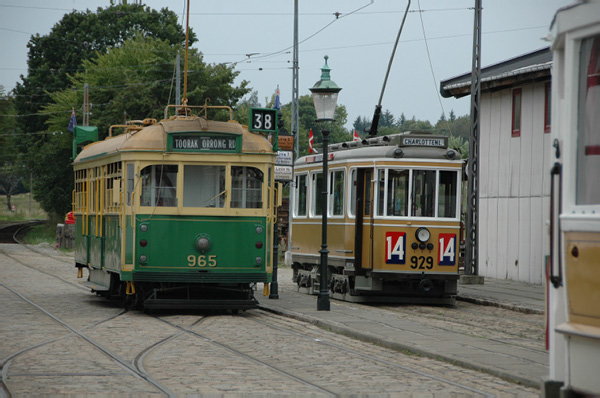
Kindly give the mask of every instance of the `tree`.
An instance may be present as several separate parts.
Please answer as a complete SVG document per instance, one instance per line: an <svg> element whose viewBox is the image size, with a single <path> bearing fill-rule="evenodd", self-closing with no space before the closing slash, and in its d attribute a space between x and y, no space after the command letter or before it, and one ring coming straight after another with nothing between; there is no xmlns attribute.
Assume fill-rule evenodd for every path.
<svg viewBox="0 0 600 398"><path fill-rule="evenodd" d="M92 60L105 53L108 49L119 45L136 34L141 34L146 37L164 40L173 45L182 46L185 41L185 30L177 23L178 16L164 7L160 12L138 4L122 4L105 8L98 8L95 12L88 10L84 12L76 11L66 14L52 29L48 35L40 36L39 34L32 36L28 44L28 77L21 76L23 83L18 83L14 91L17 97L17 113L24 116L19 119L18 127L24 132L35 132L44 131L46 118L38 113L43 106L49 102L49 94L67 88L71 82L69 76L84 70L83 60ZM196 42L196 35L190 32L190 43Z"/></svg>
<svg viewBox="0 0 600 398"><path fill-rule="evenodd" d="M23 191L22 178L23 169L20 165L19 159L19 155L15 150L16 142L14 134L15 130L15 121L14 98L5 94L5 88L0 85L0 183L0 194L6 195L6 204L9 211L12 207L11 199L13 194Z"/></svg>
<svg viewBox="0 0 600 398"><path fill-rule="evenodd" d="M392 113L388 110L387 110L381 114L379 123L379 127L388 127L392 128L395 124L395 118Z"/></svg>
<svg viewBox="0 0 600 398"><path fill-rule="evenodd" d="M237 106L234 110L234 119L241 124L246 125L249 123L249 114L250 108L261 108L261 105L258 99L258 95L257 91L253 91L246 97L245 97L238 102Z"/></svg>
<svg viewBox="0 0 600 398"><path fill-rule="evenodd" d="M83 88L85 83L89 83L89 100L94 105L89 124L98 126L100 139L106 138L110 125L121 124L125 113L130 120L150 118L163 119L165 106L169 103L173 63L180 48L160 39L140 35L107 52L96 59L83 61L83 71L75 74L71 79L71 88L49 94L53 103L43 108L43 112L50 114L47 123L49 131L65 131L69 121L70 110L75 104L83 103ZM51 136L41 145L33 145L37 161L30 165L35 174L35 197L46 211L63 214L70 209L70 194L73 184L71 161L72 134L66 133ZM242 81L239 86L232 85L238 74L231 66L206 64L198 50L190 49L188 56L188 88L187 97L190 105L203 105L205 97L211 99L210 105L235 105L249 90L246 81ZM212 118L229 118L229 113L208 115ZM48 162L54 162L53 170L44 170Z"/></svg>

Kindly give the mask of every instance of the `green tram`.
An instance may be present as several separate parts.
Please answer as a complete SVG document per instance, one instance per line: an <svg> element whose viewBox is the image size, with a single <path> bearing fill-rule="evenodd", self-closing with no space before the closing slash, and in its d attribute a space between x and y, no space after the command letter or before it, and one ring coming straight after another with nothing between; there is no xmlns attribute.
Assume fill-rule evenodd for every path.
<svg viewBox="0 0 600 398"><path fill-rule="evenodd" d="M73 195L73 207L76 223L75 265L81 278L83 268L89 269L89 278L84 283L100 296L122 297L126 306L147 309L161 308L246 309L254 308L258 302L253 298L257 283L264 283L266 291L272 278L273 262L273 226L275 219L275 190L274 173L275 153L268 139L233 120L230 107L179 107L176 115L166 118L169 106L165 111L165 119L159 122L152 119L111 127L108 138L86 146L74 160L75 188ZM224 122L207 120L206 113L213 108L229 109L230 121ZM202 108L205 117L191 115L191 108ZM112 136L113 127L124 129L123 134Z"/></svg>

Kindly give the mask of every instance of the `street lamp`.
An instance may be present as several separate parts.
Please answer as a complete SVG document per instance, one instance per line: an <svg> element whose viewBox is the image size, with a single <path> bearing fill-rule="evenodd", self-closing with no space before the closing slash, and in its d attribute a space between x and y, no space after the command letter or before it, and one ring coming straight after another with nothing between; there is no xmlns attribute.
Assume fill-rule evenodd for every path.
<svg viewBox="0 0 600 398"><path fill-rule="evenodd" d="M323 143L322 158L323 163L322 190L322 243L320 253L320 289L317 302L317 310L322 311L330 311L329 289L327 281L328 271L327 227L328 206L327 205L328 183L328 138L330 131L322 128ZM327 64L328 56L325 56L325 64L321 69L321 79L310 89L313 99L318 122L333 121L339 91L341 91L341 87L337 86L330 78L330 69Z"/></svg>

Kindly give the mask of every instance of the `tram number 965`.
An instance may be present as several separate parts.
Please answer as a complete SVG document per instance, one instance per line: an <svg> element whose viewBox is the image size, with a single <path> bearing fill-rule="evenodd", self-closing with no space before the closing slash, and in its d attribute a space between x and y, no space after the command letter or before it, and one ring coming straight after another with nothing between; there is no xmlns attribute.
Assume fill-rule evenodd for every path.
<svg viewBox="0 0 600 398"><path fill-rule="evenodd" d="M411 263L410 268L413 269L427 269L429 270L433 268L433 257L429 256L412 256L411 259Z"/></svg>
<svg viewBox="0 0 600 398"><path fill-rule="evenodd" d="M193 267L197 266L200 267L217 267L217 255L211 255L208 256L204 255L189 255L187 258L188 262L188 266Z"/></svg>

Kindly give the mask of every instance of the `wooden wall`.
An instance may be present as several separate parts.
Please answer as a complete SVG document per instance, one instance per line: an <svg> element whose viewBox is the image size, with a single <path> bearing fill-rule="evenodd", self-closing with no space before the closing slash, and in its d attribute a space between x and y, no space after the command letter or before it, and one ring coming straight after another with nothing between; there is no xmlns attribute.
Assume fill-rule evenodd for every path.
<svg viewBox="0 0 600 398"><path fill-rule="evenodd" d="M548 252L549 182L551 146L550 135L544 132L545 82L522 84L522 102L521 137L512 137L512 89L483 93L481 99L480 169L479 275L502 279L507 279L539 284L543 282L545 256Z"/></svg>

